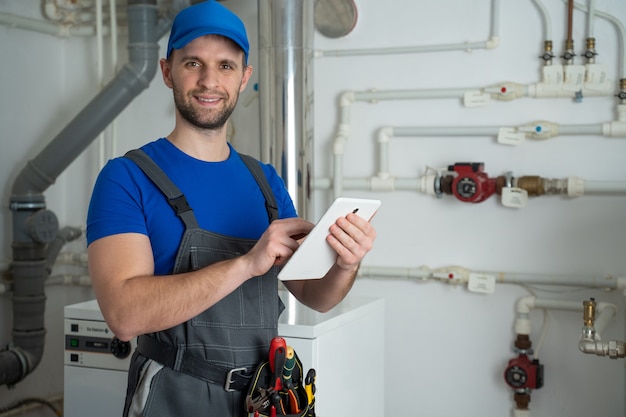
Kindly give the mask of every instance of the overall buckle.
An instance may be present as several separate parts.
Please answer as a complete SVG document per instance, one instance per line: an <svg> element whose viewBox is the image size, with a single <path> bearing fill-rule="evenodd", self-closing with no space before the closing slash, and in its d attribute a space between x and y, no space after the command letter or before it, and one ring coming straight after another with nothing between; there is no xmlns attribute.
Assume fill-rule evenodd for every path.
<svg viewBox="0 0 626 417"><path fill-rule="evenodd" d="M247 370L247 368L243 367L239 367L241 368L234 368L230 370L226 373L226 378L224 386L224 389L228 392L236 391L236 389L231 388L230 385L236 382L233 378L234 373Z"/></svg>

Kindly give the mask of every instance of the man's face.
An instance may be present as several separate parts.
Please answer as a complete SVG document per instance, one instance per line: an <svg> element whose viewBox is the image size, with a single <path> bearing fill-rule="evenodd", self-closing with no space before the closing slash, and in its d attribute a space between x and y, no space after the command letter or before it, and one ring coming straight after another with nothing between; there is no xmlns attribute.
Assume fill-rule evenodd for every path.
<svg viewBox="0 0 626 417"><path fill-rule="evenodd" d="M173 90L175 106L182 119L194 126L201 129L217 130L223 128L236 106L239 94L245 87L252 72L252 68L244 65L244 53L238 46L228 39L214 35L208 35L197 38L180 50L173 50L169 61L162 60L161 64L165 83Z"/></svg>

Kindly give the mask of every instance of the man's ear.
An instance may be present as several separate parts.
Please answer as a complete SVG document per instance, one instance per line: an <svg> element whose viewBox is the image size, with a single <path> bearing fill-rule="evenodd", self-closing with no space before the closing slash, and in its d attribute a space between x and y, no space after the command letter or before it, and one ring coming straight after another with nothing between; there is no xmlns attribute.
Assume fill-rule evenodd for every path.
<svg viewBox="0 0 626 417"><path fill-rule="evenodd" d="M168 60L164 58L162 58L159 63L160 63L160 66L162 74L163 80L166 86L170 88L173 88L173 86L171 78L171 70L170 65Z"/></svg>
<svg viewBox="0 0 626 417"><path fill-rule="evenodd" d="M253 67L249 65L247 65L244 69L244 71L240 88L240 93L246 88L247 84L251 77L253 72Z"/></svg>

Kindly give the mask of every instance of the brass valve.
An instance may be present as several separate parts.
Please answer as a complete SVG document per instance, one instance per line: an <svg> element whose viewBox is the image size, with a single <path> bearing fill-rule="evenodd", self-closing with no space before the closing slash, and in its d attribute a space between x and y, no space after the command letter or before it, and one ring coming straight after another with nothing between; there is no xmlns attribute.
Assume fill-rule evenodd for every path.
<svg viewBox="0 0 626 417"><path fill-rule="evenodd" d="M584 326L589 327L593 327L595 319L595 313L596 303L594 298L590 298L590 301L583 301L584 311L583 309L583 314Z"/></svg>

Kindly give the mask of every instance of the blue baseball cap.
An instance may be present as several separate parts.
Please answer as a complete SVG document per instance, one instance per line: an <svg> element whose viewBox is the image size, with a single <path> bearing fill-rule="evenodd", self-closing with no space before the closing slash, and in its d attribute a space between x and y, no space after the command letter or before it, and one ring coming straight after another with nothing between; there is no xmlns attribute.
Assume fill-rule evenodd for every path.
<svg viewBox="0 0 626 417"><path fill-rule="evenodd" d="M220 35L229 38L242 48L245 54L245 62L248 63L249 43L245 27L241 19L227 8L214 0L208 0L183 9L178 13L173 22L168 43L167 56L168 59L173 49L178 49L182 48L190 42L199 37L210 34Z"/></svg>

